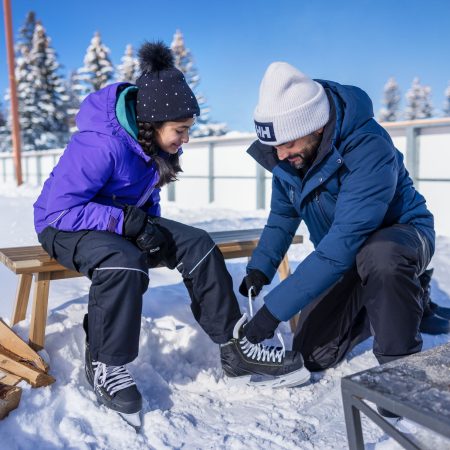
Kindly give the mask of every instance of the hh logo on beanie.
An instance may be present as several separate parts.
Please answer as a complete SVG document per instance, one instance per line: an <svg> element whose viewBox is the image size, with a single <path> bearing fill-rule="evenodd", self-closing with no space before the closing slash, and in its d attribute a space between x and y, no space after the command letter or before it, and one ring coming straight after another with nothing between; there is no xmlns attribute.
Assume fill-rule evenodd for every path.
<svg viewBox="0 0 450 450"><path fill-rule="evenodd" d="M266 122L264 123L255 121L255 127L257 135L260 141L265 142L275 142L276 140L273 124L272 122Z"/></svg>

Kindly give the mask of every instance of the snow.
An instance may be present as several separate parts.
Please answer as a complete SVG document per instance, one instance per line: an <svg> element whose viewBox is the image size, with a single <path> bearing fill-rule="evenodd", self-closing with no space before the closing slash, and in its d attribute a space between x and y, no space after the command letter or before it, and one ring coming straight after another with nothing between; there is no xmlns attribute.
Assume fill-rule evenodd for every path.
<svg viewBox="0 0 450 450"><path fill-rule="evenodd" d="M140 449L204 448L225 449L347 449L346 429L341 404L340 377L377 365L369 339L361 344L336 368L314 374L311 383L302 387L278 390L236 387L228 386L222 378L218 349L197 325L190 311L188 296L178 272L164 269L151 270L151 286L145 295L141 325L140 354L130 366L144 397L143 427L139 435L115 413L97 405L94 394L85 380L83 359L84 337L81 322L87 307L89 281L82 278L53 282L51 286L46 346L41 355L50 362L51 374L58 380L51 387L32 389L22 381L23 394L19 407L0 423L1 449ZM3 218L0 224L0 247L36 244L32 223L32 205L39 192L36 188L3 184L0 188L0 208ZM264 226L267 211L237 211L215 208L190 209L167 203L163 205L164 216L213 231L229 228L255 228ZM432 287L432 298L438 303L448 305L450 294L450 280L447 275L450 264L450 237L438 236L437 249L432 265L435 269ZM9 321L17 277L1 265L0 270L1 294L0 315ZM371 422L362 417L366 448L381 450L400 448ZM449 448L449 441L419 427L418 438L435 450ZM244 274L246 259L226 261L236 287ZM312 244L292 246L289 255L292 269L312 248ZM424 336L424 350L449 341L449 336ZM14 328L23 338L27 336L29 316ZM288 346L291 338L287 324L282 324L281 329ZM246 300L240 296L242 310L246 309ZM307 234L303 228L299 232Z"/></svg>

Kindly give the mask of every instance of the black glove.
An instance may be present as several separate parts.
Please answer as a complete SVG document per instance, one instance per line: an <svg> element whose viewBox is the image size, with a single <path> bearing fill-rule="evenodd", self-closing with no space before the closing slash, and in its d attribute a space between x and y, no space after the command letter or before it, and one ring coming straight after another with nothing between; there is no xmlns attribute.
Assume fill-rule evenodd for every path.
<svg viewBox="0 0 450 450"><path fill-rule="evenodd" d="M150 254L158 252L162 252L166 245L167 240L165 236L156 224L152 221L153 220L149 217L142 233L139 234L136 239L136 244L141 250L145 251Z"/></svg>
<svg viewBox="0 0 450 450"><path fill-rule="evenodd" d="M136 206L125 206L124 209L123 234L126 238L134 240L143 230L147 222L148 215L143 210Z"/></svg>
<svg viewBox="0 0 450 450"><path fill-rule="evenodd" d="M251 294L252 298L258 296L264 285L269 284L269 280L264 273L257 269L251 269L248 273L243 279L239 288L239 291L242 295L247 297L249 289L252 287Z"/></svg>
<svg viewBox="0 0 450 450"><path fill-rule="evenodd" d="M126 206L124 214L124 218L123 233L125 237L133 239L138 247L142 250L150 254L152 254L162 250L166 244L166 238L162 232L149 216L139 208L135 206Z"/></svg>
<svg viewBox="0 0 450 450"><path fill-rule="evenodd" d="M266 306L265 304L243 328L244 334L246 336L247 340L254 344L259 343L266 339L272 338L274 335L274 333L280 322L277 318L273 316Z"/></svg>

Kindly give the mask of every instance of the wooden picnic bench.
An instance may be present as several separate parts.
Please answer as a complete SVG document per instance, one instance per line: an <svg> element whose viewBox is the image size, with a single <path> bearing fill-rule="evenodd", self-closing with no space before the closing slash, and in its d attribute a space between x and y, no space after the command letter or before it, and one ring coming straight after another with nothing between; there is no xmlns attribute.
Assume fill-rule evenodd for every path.
<svg viewBox="0 0 450 450"><path fill-rule="evenodd" d="M50 257L41 246L16 247L0 249L0 261L18 276L18 284L11 321L11 326L25 319L31 290L32 282L34 276L34 289L29 336L29 344L38 351L44 347L50 281L84 276L76 271L69 270ZM250 257L257 244L263 229L241 230L217 232L211 232L210 235L221 251L225 259L244 257ZM280 265L278 271L281 281L291 274L287 255ZM303 243L303 236L295 235L292 244ZM295 330L296 322L296 317L290 320L291 330Z"/></svg>

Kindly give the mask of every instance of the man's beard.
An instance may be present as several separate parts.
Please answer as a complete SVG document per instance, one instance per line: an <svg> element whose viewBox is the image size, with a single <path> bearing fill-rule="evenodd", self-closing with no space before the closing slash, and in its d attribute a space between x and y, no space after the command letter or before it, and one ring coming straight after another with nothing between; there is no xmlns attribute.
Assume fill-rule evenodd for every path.
<svg viewBox="0 0 450 450"><path fill-rule="evenodd" d="M289 163L297 170L306 168L311 166L317 155L317 152L320 145L322 139L322 135L314 133L310 135L310 140L307 144L302 153L298 153L290 156ZM290 159L300 158L298 161L290 161Z"/></svg>

